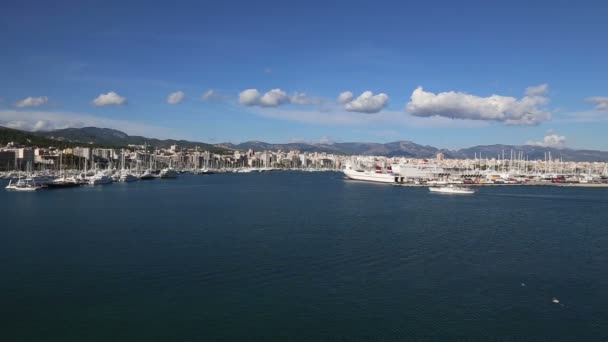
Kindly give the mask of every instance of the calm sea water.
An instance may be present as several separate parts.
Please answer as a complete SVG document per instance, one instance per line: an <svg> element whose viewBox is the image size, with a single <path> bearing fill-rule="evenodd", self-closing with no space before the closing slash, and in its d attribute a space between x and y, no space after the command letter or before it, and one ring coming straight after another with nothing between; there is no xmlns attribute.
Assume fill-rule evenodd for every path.
<svg viewBox="0 0 608 342"><path fill-rule="evenodd" d="M475 196L449 196L429 193L426 188L410 188L345 181L337 173L274 173L182 176L178 179L26 193L0 192L0 341L286 341L521 340L606 341L608 337L608 190L541 187L483 187Z"/></svg>

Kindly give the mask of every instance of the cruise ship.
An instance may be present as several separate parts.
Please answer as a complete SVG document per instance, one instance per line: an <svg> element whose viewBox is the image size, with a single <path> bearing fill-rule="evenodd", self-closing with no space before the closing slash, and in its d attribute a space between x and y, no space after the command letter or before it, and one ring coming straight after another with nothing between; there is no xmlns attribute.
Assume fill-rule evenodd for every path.
<svg viewBox="0 0 608 342"><path fill-rule="evenodd" d="M400 164L395 164L391 165L393 171L406 179L404 180L419 180L436 179L448 176L448 172L447 172L442 168L434 164L430 164L422 163L418 164L408 163L402 163Z"/></svg>
<svg viewBox="0 0 608 342"><path fill-rule="evenodd" d="M352 164L348 164L343 171L346 177L350 179L364 181L384 183L402 183L410 181L419 180L437 179L449 175L441 168L432 164L393 164L386 169L376 166L375 170L366 170L356 167Z"/></svg>
<svg viewBox="0 0 608 342"><path fill-rule="evenodd" d="M399 176L399 175L392 172L392 169L383 170L379 167L372 171L370 170L363 170L348 164L343 171L346 177L353 180L366 181L372 182L387 183L399 183L404 181L404 177Z"/></svg>

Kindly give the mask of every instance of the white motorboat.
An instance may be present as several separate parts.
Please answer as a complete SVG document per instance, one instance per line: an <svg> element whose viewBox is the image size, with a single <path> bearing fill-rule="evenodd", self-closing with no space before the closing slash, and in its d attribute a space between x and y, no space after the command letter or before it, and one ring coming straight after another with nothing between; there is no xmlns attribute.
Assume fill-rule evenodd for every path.
<svg viewBox="0 0 608 342"><path fill-rule="evenodd" d="M139 180L139 177L136 176L131 173L127 170L123 170L119 173L118 180L120 182L131 182Z"/></svg>
<svg viewBox="0 0 608 342"><path fill-rule="evenodd" d="M460 187L456 186L450 184L450 185L446 186L436 187L429 187L429 190L432 192L450 194L473 194L477 191L476 190L464 187Z"/></svg>
<svg viewBox="0 0 608 342"><path fill-rule="evenodd" d="M160 173L160 178L167 179L172 179L177 178L177 171L170 167L168 168L162 169Z"/></svg>
<svg viewBox="0 0 608 342"><path fill-rule="evenodd" d="M22 191L26 192L31 191L35 191L40 189L44 186L38 184L31 178L26 178L24 179L19 179L15 182L12 181L14 180L10 180L9 184L5 187L7 190L18 191Z"/></svg>
<svg viewBox="0 0 608 342"><path fill-rule="evenodd" d="M33 191L43 188L42 184L37 183L36 177L31 174L31 166L28 161L26 177L24 178L21 177L21 173L19 173L17 180L11 179L5 189L9 190L18 191L22 191L26 192Z"/></svg>
<svg viewBox="0 0 608 342"><path fill-rule="evenodd" d="M88 179L88 184L93 185L98 185L109 184L113 182L113 180L111 177L99 172L93 176Z"/></svg>
<svg viewBox="0 0 608 342"><path fill-rule="evenodd" d="M148 169L149 170L146 170L142 173L139 175L139 179L142 180L150 180L155 179L157 178L152 171Z"/></svg>
<svg viewBox="0 0 608 342"><path fill-rule="evenodd" d="M81 181L80 181L74 177L62 177L54 180L54 181L47 184L47 187L52 188L60 188L77 187L81 185Z"/></svg>

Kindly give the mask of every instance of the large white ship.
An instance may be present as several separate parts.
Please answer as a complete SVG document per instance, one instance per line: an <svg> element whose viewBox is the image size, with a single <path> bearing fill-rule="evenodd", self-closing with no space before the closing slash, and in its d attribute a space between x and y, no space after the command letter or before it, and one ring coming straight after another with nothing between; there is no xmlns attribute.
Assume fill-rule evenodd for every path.
<svg viewBox="0 0 608 342"><path fill-rule="evenodd" d="M377 166L375 170L365 170L352 165L353 164L348 164L343 171L346 177L350 179L357 180L384 183L402 183L410 181L434 179L437 179L448 176L448 173L438 166L431 164L393 164L386 169L385 170Z"/></svg>
<svg viewBox="0 0 608 342"><path fill-rule="evenodd" d="M392 164L392 170L407 181L410 180L419 180L436 179L448 176L448 173L444 169L434 164L421 164L404 163L400 164Z"/></svg>
<svg viewBox="0 0 608 342"><path fill-rule="evenodd" d="M385 183L399 183L404 181L403 177L401 177L397 174L393 173L391 169L385 171L377 167L376 170L363 170L348 164L343 171L346 177L350 179L362 181L376 182Z"/></svg>

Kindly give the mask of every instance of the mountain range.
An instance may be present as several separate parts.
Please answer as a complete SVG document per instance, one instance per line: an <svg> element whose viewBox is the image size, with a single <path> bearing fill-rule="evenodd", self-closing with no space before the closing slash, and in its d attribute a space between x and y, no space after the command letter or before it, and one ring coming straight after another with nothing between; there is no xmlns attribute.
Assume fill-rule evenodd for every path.
<svg viewBox="0 0 608 342"><path fill-rule="evenodd" d="M206 143L182 140L166 139L164 140L139 136L131 136L121 131L107 128L87 127L81 128L70 128L48 131L32 132L33 134L45 137L50 139L62 141L76 142L109 146L117 146L124 147L130 145L146 145L162 148L168 148L173 145L188 148L198 148L216 153L229 152L227 149Z"/></svg>
<svg viewBox="0 0 608 342"><path fill-rule="evenodd" d="M167 148L172 145L189 148L197 147L203 150L209 150L215 153L230 153L235 150L246 151L250 149L257 151L281 151L297 150L304 152L314 152L347 155L370 155L391 157L398 156L417 158L433 158L440 152L444 154L445 158L473 158L480 155L485 158L495 158L504 154L508 159L512 151L520 151L531 160L543 159L550 153L553 158L561 158L565 161L608 161L608 151L584 150L526 145L482 145L456 150L440 149L432 146L422 145L409 141L400 141L385 143L351 142L344 142L328 144L299 142L295 143L276 144L257 141L250 141L237 144L228 143L212 144L182 140L168 139L164 140L130 135L114 129L92 127L76 128L71 128L42 132L28 132L0 127L0 143L6 144L8 140L28 145L49 146L57 142L70 145L81 144L104 146L124 147L131 144L136 145L142 145L146 144L161 148Z"/></svg>
<svg viewBox="0 0 608 342"><path fill-rule="evenodd" d="M488 145L480 145L468 148L454 150L440 149L432 146L416 144L410 141L400 141L385 143L375 143L353 142L326 144L302 143L271 144L258 141L251 141L238 144L225 143L216 145L235 150L246 150L251 149L255 151L266 150L274 151L279 150L287 151L295 149L305 152L323 152L346 155L368 155L394 157L401 156L415 158L433 158L439 153L443 153L445 158L471 159L476 157L489 158L495 158L504 156L508 159L512 150L515 153L522 152L529 160L541 160L550 154L551 158L561 158L565 161L608 161L608 152L595 150L580 150L529 145L504 145L500 144Z"/></svg>

